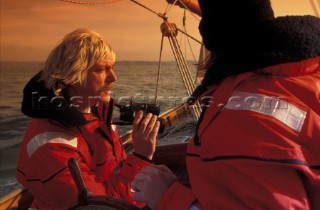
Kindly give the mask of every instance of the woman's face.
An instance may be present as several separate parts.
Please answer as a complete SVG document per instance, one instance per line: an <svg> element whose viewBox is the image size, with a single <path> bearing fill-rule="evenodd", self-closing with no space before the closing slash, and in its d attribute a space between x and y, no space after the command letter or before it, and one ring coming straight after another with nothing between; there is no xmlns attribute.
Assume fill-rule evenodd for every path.
<svg viewBox="0 0 320 210"><path fill-rule="evenodd" d="M109 103L110 99L110 95L112 87L112 85L117 79L113 69L115 64L114 62L106 61L101 61L97 63L87 71L86 81L84 85L78 85L75 87L73 87L72 96L71 95L68 97L81 97L83 103L89 103L87 107L91 106L99 100L105 103ZM82 104L85 106L87 105Z"/></svg>
<svg viewBox="0 0 320 210"><path fill-rule="evenodd" d="M110 94L112 87L113 81L114 83L117 79L117 78L114 72L114 67L115 63L114 62L106 61L101 61L97 63L94 66L88 70L87 75L86 81L85 88L86 95L91 96L100 96L101 98L100 100L107 103L110 101Z"/></svg>

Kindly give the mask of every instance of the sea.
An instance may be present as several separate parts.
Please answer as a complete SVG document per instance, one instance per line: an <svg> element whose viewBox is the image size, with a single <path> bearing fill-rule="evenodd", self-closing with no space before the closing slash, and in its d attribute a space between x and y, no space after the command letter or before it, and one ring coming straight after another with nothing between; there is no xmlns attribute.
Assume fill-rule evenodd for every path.
<svg viewBox="0 0 320 210"><path fill-rule="evenodd" d="M27 82L38 72L43 68L44 62L0 62L0 197L4 196L15 189L21 186L15 179L16 167L20 146L27 126L30 119L22 114L20 110L23 89ZM118 78L111 95L115 99L116 103L125 104L129 101L147 103L154 103L156 93L157 81L159 81L157 96L161 112L162 112L186 102L187 96L186 91L176 64L174 61L161 62L160 74L158 74L158 62L148 61L117 61L115 68L115 72ZM196 74L196 65L191 60L188 63L192 76ZM125 134L131 126L118 127L121 135ZM115 107L114 114L115 121L119 119L119 111Z"/></svg>

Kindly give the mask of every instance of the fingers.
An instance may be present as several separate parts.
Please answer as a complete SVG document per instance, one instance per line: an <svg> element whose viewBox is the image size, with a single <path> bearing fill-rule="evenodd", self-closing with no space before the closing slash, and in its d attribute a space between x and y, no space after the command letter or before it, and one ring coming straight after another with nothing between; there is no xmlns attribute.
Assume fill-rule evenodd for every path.
<svg viewBox="0 0 320 210"><path fill-rule="evenodd" d="M165 166L150 166L142 169L140 173L136 175L134 180L131 184L133 191L132 196L134 200L141 201L145 203L149 207L154 210L156 206L163 193L178 179L170 173L173 173Z"/></svg>
<svg viewBox="0 0 320 210"><path fill-rule="evenodd" d="M155 115L153 115L148 123L146 128L145 130L147 137L148 135L150 139L152 138L151 135L153 133L159 129L155 129L157 128L157 121L158 117Z"/></svg>
<svg viewBox="0 0 320 210"><path fill-rule="evenodd" d="M149 113L143 118L143 112L138 112L136 117L133 123L133 131L132 136L134 148L135 152L151 160L152 159L156 144L156 138L160 127L160 123L156 121L158 117Z"/></svg>
<svg viewBox="0 0 320 210"><path fill-rule="evenodd" d="M140 110L136 115L134 120L133 123L133 130L139 130L140 124L140 122L143 117L143 111Z"/></svg>
<svg viewBox="0 0 320 210"><path fill-rule="evenodd" d="M137 131L141 134L145 134L143 135L147 138L155 138L158 132L160 125L157 121L157 119L158 119L156 115L153 115L150 113L149 112L143 120L143 112L141 111L139 111L133 123L133 130L137 132Z"/></svg>
<svg viewBox="0 0 320 210"><path fill-rule="evenodd" d="M157 136L160 126L160 122L158 121L156 121L154 126L150 134L149 133L149 138L155 140Z"/></svg>
<svg viewBox="0 0 320 210"><path fill-rule="evenodd" d="M141 122L139 130L141 131L139 132L146 132L147 136L148 136L150 128L153 128L155 122L154 117L157 117L155 116L154 116L150 113L149 112Z"/></svg>

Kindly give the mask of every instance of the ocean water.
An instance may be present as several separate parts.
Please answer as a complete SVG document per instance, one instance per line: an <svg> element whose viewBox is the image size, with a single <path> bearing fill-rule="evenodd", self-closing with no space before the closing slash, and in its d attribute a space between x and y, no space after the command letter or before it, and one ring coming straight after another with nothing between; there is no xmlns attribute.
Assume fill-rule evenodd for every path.
<svg viewBox="0 0 320 210"><path fill-rule="evenodd" d="M20 108L22 97L22 92L25 85L43 66L43 62L0 62L0 197L2 197L11 191L20 186L15 179L16 167L20 145L29 120L29 118L25 116L20 112ZM116 102L121 103L130 100L147 103L153 103L155 96L158 67L158 62L132 61L120 61L116 63L115 71L119 80L115 83L112 95ZM180 75L176 66L175 62L164 62L161 67L161 71L159 83L158 97L160 106L162 112L174 107L184 102L187 96ZM194 76L196 67L189 61L189 68ZM129 129L128 126L120 129L120 134L124 133ZM118 109L114 109L114 119L119 117Z"/></svg>

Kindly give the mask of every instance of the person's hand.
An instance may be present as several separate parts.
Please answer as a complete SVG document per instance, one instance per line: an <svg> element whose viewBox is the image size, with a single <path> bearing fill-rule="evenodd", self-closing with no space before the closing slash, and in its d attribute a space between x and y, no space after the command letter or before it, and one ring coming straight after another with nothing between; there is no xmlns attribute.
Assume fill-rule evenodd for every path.
<svg viewBox="0 0 320 210"><path fill-rule="evenodd" d="M132 136L134 149L136 153L145 157L149 159L150 160L152 159L156 144L156 137L160 126L160 122L157 121L157 116L150 113L148 113L143 119L143 112L139 111L137 114L133 123L133 131Z"/></svg>
<svg viewBox="0 0 320 210"><path fill-rule="evenodd" d="M134 200L143 202L149 207L153 210L156 206L161 196L168 188L170 186L176 181L177 181L177 177L164 165L155 165L148 167L144 167L139 174L137 174L135 178L131 184L133 192L132 196Z"/></svg>

